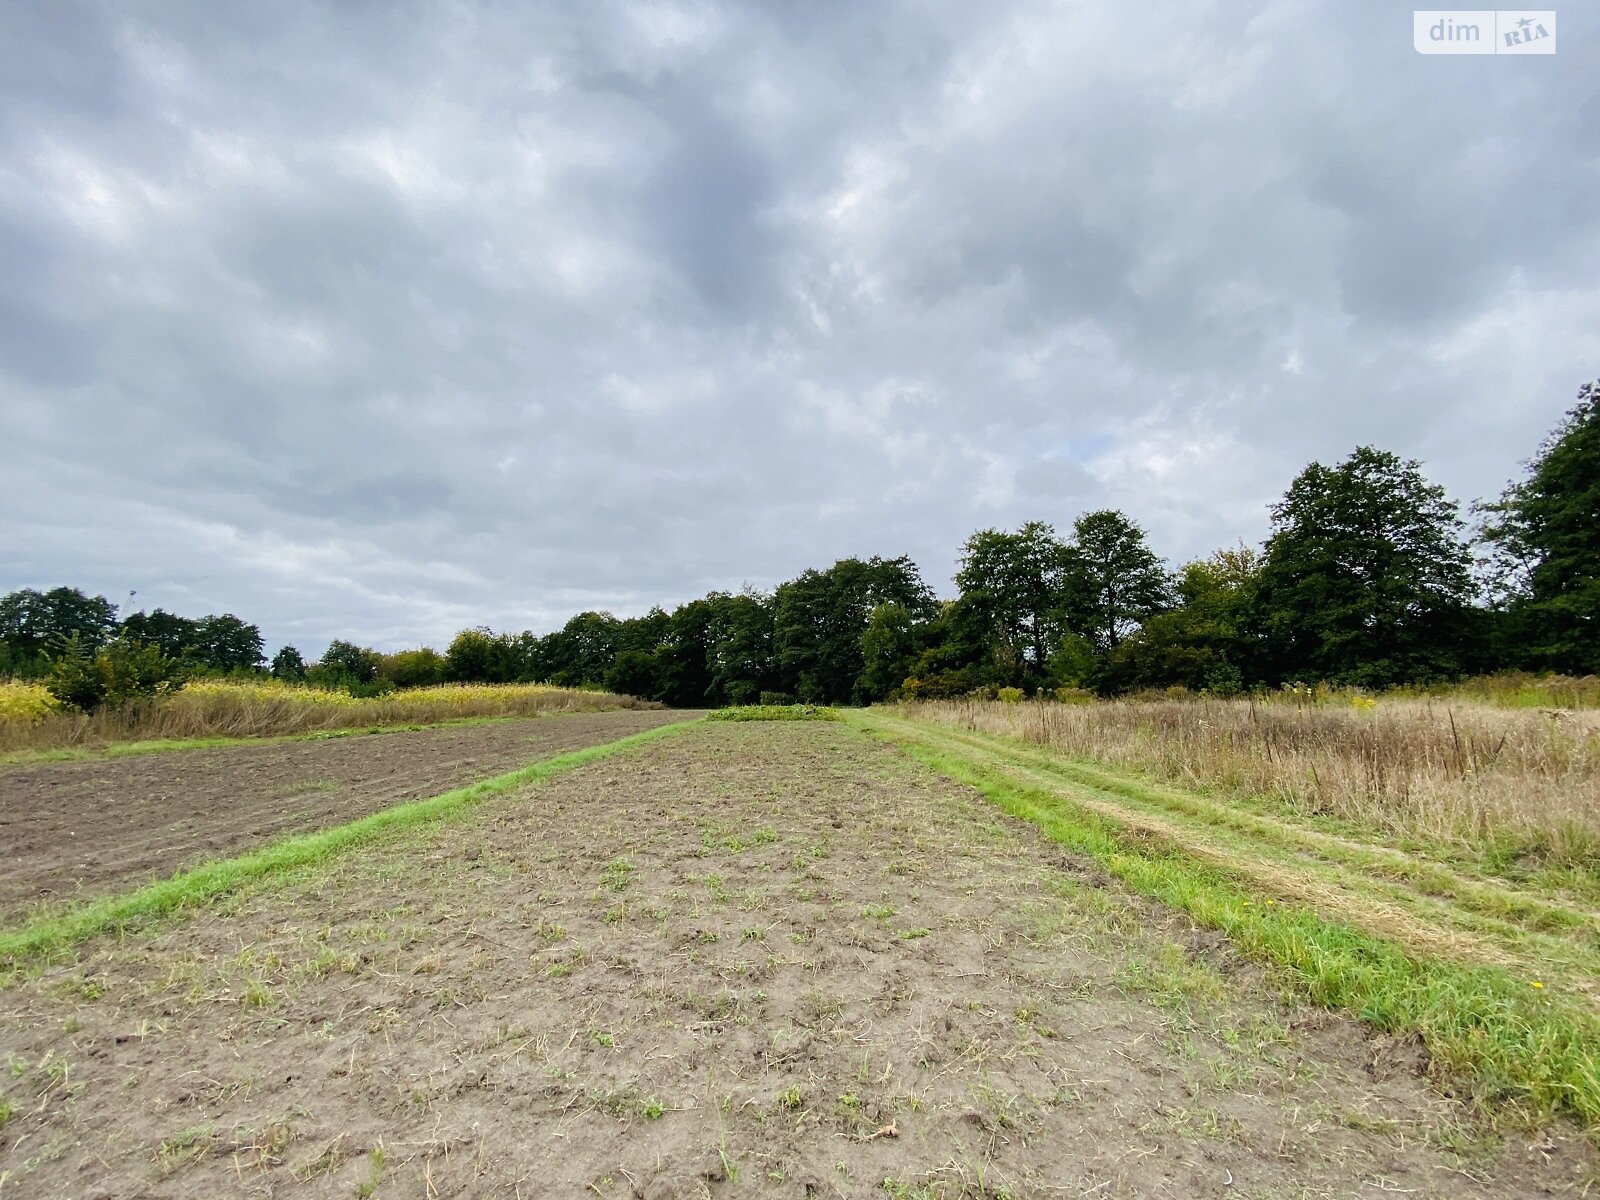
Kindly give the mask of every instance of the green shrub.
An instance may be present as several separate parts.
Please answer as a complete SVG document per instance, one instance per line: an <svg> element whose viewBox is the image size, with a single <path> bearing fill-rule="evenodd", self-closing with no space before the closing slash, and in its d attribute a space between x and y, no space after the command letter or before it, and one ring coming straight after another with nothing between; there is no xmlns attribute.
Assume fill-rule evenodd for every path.
<svg viewBox="0 0 1600 1200"><path fill-rule="evenodd" d="M302 681L306 678L307 668L306 663L297 648L292 645L286 645L275 654L269 669L272 676L285 681Z"/></svg>
<svg viewBox="0 0 1600 1200"><path fill-rule="evenodd" d="M760 693L757 683L747 680L734 680L725 685L724 691L728 705L751 705L755 703Z"/></svg>
<svg viewBox="0 0 1600 1200"><path fill-rule="evenodd" d="M428 646L417 649L379 655L378 678L392 682L397 688L429 687L442 683L446 675L446 659Z"/></svg>
<svg viewBox="0 0 1600 1200"><path fill-rule="evenodd" d="M907 678L901 686L901 695L908 700L926 700L953 699L967 694L972 687L972 683L967 673L962 671L948 671L928 676Z"/></svg>
<svg viewBox="0 0 1600 1200"><path fill-rule="evenodd" d="M810 705L754 705L717 710L709 715L708 720L730 721L835 720L840 719L837 711L831 707Z"/></svg>
<svg viewBox="0 0 1600 1200"><path fill-rule="evenodd" d="M319 673L337 677L346 685L351 682L362 684L371 683L377 678L381 661L379 655L373 650L357 646L347 641L333 640L315 668L309 673L314 679Z"/></svg>
<svg viewBox="0 0 1600 1200"><path fill-rule="evenodd" d="M350 681L346 685L346 689L352 698L359 699L377 699L395 692L397 688L395 683L387 679L380 678L365 682Z"/></svg>
<svg viewBox="0 0 1600 1200"><path fill-rule="evenodd" d="M1084 705L1092 704L1095 700L1095 695L1091 690L1075 687L1059 687L1054 690L1053 696L1058 702L1071 704Z"/></svg>
<svg viewBox="0 0 1600 1200"><path fill-rule="evenodd" d="M1016 704L1023 700L1024 694L1021 688L1011 687L1003 687L998 689L997 694L998 699L1008 704Z"/></svg>
<svg viewBox="0 0 1600 1200"><path fill-rule="evenodd" d="M52 669L46 686L52 696L64 706L84 712L91 712L103 707L119 708L135 700L173 692L182 687L185 677L181 663L163 655L157 646L123 637L113 639L97 650L91 650L76 632L69 637Z"/></svg>
<svg viewBox="0 0 1600 1200"><path fill-rule="evenodd" d="M794 704L794 698L790 694L777 691L762 691L759 695L759 704L763 706L787 706Z"/></svg>

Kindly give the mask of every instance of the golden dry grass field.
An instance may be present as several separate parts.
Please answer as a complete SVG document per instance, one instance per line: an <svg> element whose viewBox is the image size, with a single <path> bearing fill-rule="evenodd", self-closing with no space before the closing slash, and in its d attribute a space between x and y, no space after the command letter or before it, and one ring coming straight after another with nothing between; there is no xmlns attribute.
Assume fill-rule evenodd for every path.
<svg viewBox="0 0 1600 1200"><path fill-rule="evenodd" d="M0 755L112 746L146 740L210 738L253 738L361 728L434 724L447 721L638 708L661 708L658 704L609 693L536 684L451 684L403 690L375 698L356 698L343 691L288 684L270 679L245 681L204 679L193 681L171 696L87 715L63 711L41 684L0 680Z"/></svg>

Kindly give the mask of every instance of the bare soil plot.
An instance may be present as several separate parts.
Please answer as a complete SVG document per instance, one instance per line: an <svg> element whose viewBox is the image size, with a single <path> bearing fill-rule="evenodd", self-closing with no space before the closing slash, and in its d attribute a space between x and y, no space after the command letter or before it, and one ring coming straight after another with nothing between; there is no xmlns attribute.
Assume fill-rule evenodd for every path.
<svg viewBox="0 0 1600 1200"><path fill-rule="evenodd" d="M1146 904L961 788L836 723L709 724L571 772L427 834L254 886L225 906L115 942L105 938L11 980L0 996L0 1087L12 1112L0 1135L0 1196L325 1196L878 1197L1525 1196L1600 1185L1592 1149L1566 1130L1497 1139L1421 1077L1416 1050L1377 1039L1357 1023L1277 1001L1265 977L1184 920Z"/></svg>
<svg viewBox="0 0 1600 1200"><path fill-rule="evenodd" d="M30 903L72 898L117 889L270 842L285 835L318 829L508 771L536 760L688 718L697 714L654 710L628 710L447 726L394 733L0 767L0 918Z"/></svg>

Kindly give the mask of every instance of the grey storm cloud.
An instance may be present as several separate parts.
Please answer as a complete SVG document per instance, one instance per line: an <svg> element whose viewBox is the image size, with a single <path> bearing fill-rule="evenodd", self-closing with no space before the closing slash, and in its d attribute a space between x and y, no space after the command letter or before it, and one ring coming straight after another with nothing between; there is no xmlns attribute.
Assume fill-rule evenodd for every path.
<svg viewBox="0 0 1600 1200"><path fill-rule="evenodd" d="M67 583L188 613L234 611L312 652L335 635L386 647L441 641L466 624L545 630L585 607L630 614L746 582L763 587L848 554L910 554L945 592L960 543L974 529L1121 506L1174 562L1265 533L1267 507L1302 465L1372 442L1418 458L1463 501L1496 493L1600 364L1600 21L1588 6L1560 10L1560 53L1540 58L1417 56L1406 9L1316 0L1079 3L6 5L0 22L0 589Z"/></svg>

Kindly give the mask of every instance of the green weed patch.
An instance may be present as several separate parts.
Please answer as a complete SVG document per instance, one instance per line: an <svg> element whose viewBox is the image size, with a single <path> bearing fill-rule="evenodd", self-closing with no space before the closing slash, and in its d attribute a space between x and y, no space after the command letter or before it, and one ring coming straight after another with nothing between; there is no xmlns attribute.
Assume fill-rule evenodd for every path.
<svg viewBox="0 0 1600 1200"><path fill-rule="evenodd" d="M840 720L839 711L831 707L811 705L749 705L721 709L709 714L707 719L717 721L791 721L814 720Z"/></svg>

